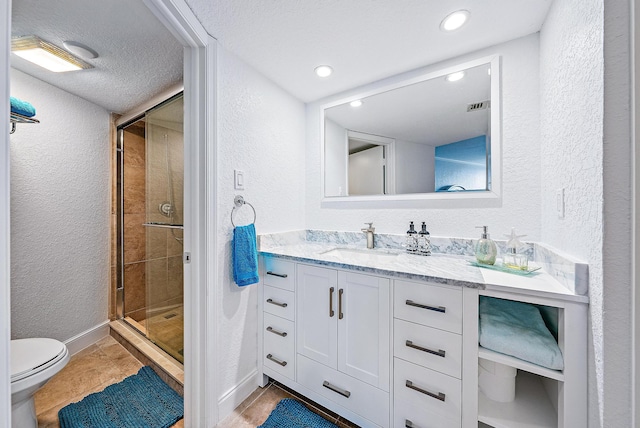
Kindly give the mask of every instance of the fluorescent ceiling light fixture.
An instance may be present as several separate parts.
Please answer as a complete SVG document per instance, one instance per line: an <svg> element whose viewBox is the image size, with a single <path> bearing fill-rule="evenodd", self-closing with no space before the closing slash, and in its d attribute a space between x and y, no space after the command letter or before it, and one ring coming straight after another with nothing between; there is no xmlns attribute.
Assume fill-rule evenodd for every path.
<svg viewBox="0 0 640 428"><path fill-rule="evenodd" d="M461 80L465 75L465 73L464 71L460 71L458 72L452 73L446 76L446 80L450 82L453 82Z"/></svg>
<svg viewBox="0 0 640 428"><path fill-rule="evenodd" d="M440 25L440 29L444 31L453 31L463 26L467 21L470 15L470 12L466 10L460 10L450 14L442 20Z"/></svg>
<svg viewBox="0 0 640 428"><path fill-rule="evenodd" d="M331 67L327 65L321 65L319 66L318 66L314 69L316 74L320 77L327 77L331 75L333 71L332 67Z"/></svg>
<svg viewBox="0 0 640 428"><path fill-rule="evenodd" d="M24 59L44 68L54 72L62 72L93 68L93 66L74 56L57 46L43 40L36 36L26 36L12 39L12 52Z"/></svg>
<svg viewBox="0 0 640 428"><path fill-rule="evenodd" d="M362 106L363 102L360 100L354 100L356 101L352 101L350 104L351 107L358 107Z"/></svg>

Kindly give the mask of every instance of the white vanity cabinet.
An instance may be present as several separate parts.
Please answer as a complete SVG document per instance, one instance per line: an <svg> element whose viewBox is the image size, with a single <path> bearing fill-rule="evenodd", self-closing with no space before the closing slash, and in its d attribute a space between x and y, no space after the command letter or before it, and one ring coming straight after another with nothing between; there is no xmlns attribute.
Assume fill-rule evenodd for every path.
<svg viewBox="0 0 640 428"><path fill-rule="evenodd" d="M321 267L298 264L297 269L296 299L297 313L297 344L298 362L297 381L311 390L360 414L381 426L388 426L389 412L390 284L389 279L353 272L347 272Z"/></svg>
<svg viewBox="0 0 640 428"><path fill-rule="evenodd" d="M261 353L259 371L362 427L457 428L491 427L496 428L581 428L587 425L586 375L587 323L588 299L568 293L543 276L524 278L504 273L485 275L484 284L450 285L416 279L402 279L397 275L381 276L344 268L338 268L266 256L261 256L261 285L259 290L260 332L258 340ZM563 371L551 370L480 347L478 329L480 295L546 306L557 312L557 341L565 361ZM478 389L478 363L480 358L517 368L516 399L509 403L499 403L488 399Z"/></svg>

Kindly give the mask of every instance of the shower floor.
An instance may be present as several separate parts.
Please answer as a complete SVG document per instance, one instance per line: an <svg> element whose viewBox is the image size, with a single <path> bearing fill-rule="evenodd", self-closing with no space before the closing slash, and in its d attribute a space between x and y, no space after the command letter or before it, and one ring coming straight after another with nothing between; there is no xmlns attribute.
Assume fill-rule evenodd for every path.
<svg viewBox="0 0 640 428"><path fill-rule="evenodd" d="M150 340L155 343L177 360L184 363L184 310L182 305L165 310L146 319L142 319L137 321L130 317L125 317L125 321L145 335Z"/></svg>

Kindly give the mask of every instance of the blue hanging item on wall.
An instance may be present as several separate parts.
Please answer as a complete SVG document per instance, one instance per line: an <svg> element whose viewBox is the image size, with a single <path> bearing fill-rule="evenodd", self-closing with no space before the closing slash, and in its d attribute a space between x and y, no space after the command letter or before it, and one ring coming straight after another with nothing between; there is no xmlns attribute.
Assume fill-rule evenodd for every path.
<svg viewBox="0 0 640 428"><path fill-rule="evenodd" d="M31 103L18 99L14 97L10 97L10 102L11 112L24 116L28 117L32 117L36 115L36 109Z"/></svg>
<svg viewBox="0 0 640 428"><path fill-rule="evenodd" d="M253 223L245 226L235 226L232 246L233 272L234 280L238 286L245 286L259 282L258 265L258 260L255 227Z"/></svg>

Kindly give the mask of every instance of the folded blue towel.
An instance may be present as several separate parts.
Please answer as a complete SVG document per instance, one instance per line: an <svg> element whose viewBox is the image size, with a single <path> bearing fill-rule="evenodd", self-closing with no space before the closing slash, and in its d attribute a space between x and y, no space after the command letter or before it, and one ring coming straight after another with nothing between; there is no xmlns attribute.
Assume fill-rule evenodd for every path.
<svg viewBox="0 0 640 428"><path fill-rule="evenodd" d="M11 112L19 114L24 116L31 117L35 116L36 111L33 105L28 102L18 99L14 97L10 97Z"/></svg>
<svg viewBox="0 0 640 428"><path fill-rule="evenodd" d="M564 366L562 354L554 338L546 326L538 308L530 304L482 296L480 296L480 321L479 325L480 345L485 348L521 359L554 370L562 370Z"/></svg>
<svg viewBox="0 0 640 428"><path fill-rule="evenodd" d="M234 233L232 247L233 269L234 280L238 286L245 286L259 282L258 269L258 261L256 241L256 234L254 224L244 226L238 226L234 228Z"/></svg>

